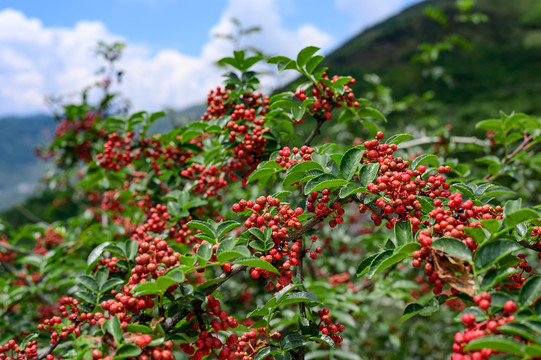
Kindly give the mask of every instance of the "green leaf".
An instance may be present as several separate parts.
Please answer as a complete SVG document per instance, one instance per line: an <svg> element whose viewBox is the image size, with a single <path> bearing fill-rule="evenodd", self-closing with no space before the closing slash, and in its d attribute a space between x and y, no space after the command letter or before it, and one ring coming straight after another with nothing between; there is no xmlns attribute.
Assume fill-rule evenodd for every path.
<svg viewBox="0 0 541 360"><path fill-rule="evenodd" d="M537 275L536 276L530 277L522 286L520 290L519 300L522 308L526 308L530 306L541 294L541 276Z"/></svg>
<svg viewBox="0 0 541 360"><path fill-rule="evenodd" d="M432 244L433 248L442 250L446 253L460 258L470 262L472 261L472 253L470 249L462 241L455 238L449 237L440 237L442 238L435 239Z"/></svg>
<svg viewBox="0 0 541 360"><path fill-rule="evenodd" d="M422 305L418 303L411 303L407 305L405 309L403 314L397 323L401 324L407 320L417 315L426 316L430 316L435 312L439 310L440 304L446 301L448 297L445 295L438 295L427 301L426 303Z"/></svg>
<svg viewBox="0 0 541 360"><path fill-rule="evenodd" d="M306 65L306 71L310 74L314 71L316 67L320 64L323 59L324 61L324 56L320 55L315 55L310 59Z"/></svg>
<svg viewBox="0 0 541 360"><path fill-rule="evenodd" d="M84 302L88 304L92 304L93 305L97 304L97 300L98 300L96 295L92 293L85 291L77 291L74 295L80 299Z"/></svg>
<svg viewBox="0 0 541 360"><path fill-rule="evenodd" d="M362 159L363 151L357 148L352 148L346 151L341 159L339 169L341 175L348 181L352 179L357 169L361 166L360 162Z"/></svg>
<svg viewBox="0 0 541 360"><path fill-rule="evenodd" d="M418 157L411 162L410 169L415 170L417 169L419 165L424 164L428 164L434 166L439 166L439 163L437 159L437 156L433 154L423 154Z"/></svg>
<svg viewBox="0 0 541 360"><path fill-rule="evenodd" d="M216 231L218 238L220 238L233 229L241 225L239 224L241 223L234 221L231 220L227 221L218 223L218 225Z"/></svg>
<svg viewBox="0 0 541 360"><path fill-rule="evenodd" d="M230 261L231 259L248 257L250 256L250 251L245 247L237 247L234 249L221 252L217 255L217 260L222 264ZM246 251L238 251L242 249L246 249Z"/></svg>
<svg viewBox="0 0 541 360"><path fill-rule="evenodd" d="M481 287L483 291L487 291L509 276L518 271L514 268L501 268L503 269L498 269L488 272L484 277L481 283Z"/></svg>
<svg viewBox="0 0 541 360"><path fill-rule="evenodd" d="M278 306L280 305L284 305L302 302L320 302L318 298L314 295L312 293L306 292L294 292L296 293L289 294L286 298L282 298L277 304Z"/></svg>
<svg viewBox="0 0 541 360"><path fill-rule="evenodd" d="M271 346L269 347L264 347L256 353L252 360L262 360L277 353L281 351L280 349L276 347Z"/></svg>
<svg viewBox="0 0 541 360"><path fill-rule="evenodd" d="M357 110L357 115L360 117L367 117L383 121L383 122L387 122L387 120L383 114L378 110L372 107L366 106Z"/></svg>
<svg viewBox="0 0 541 360"><path fill-rule="evenodd" d="M357 193L366 191L366 187L361 187L357 184L353 182L350 182L344 186L340 188L339 197L340 198L342 199Z"/></svg>
<svg viewBox="0 0 541 360"><path fill-rule="evenodd" d="M95 261L99 260L100 257L104 248L110 244L110 242L104 242L93 249L91 253L89 255L87 259L87 264L89 265L94 264Z"/></svg>
<svg viewBox="0 0 541 360"><path fill-rule="evenodd" d="M303 346L307 343L304 339L304 336L298 333L289 333L282 337L280 341L280 345L283 350L286 351L302 346Z"/></svg>
<svg viewBox="0 0 541 360"><path fill-rule="evenodd" d="M277 170L269 168L260 168L262 169L258 169L251 173L248 179L247 183L249 183L256 180L263 179L267 178L273 175L277 172Z"/></svg>
<svg viewBox="0 0 541 360"><path fill-rule="evenodd" d="M370 269L370 265L375 258L380 254L376 253L369 256L363 259L359 264L357 268L356 273L357 277L359 277L365 274Z"/></svg>
<svg viewBox="0 0 541 360"><path fill-rule="evenodd" d="M129 259L133 259L138 253L138 242L133 240L128 240L126 243L126 248L127 258Z"/></svg>
<svg viewBox="0 0 541 360"><path fill-rule="evenodd" d="M114 357L115 360L117 359L121 359L138 356L142 351L142 349L132 343L125 343L127 344L123 344L117 348L116 353Z"/></svg>
<svg viewBox="0 0 541 360"><path fill-rule="evenodd" d="M328 346L332 349L335 349L336 347L335 343L334 342L331 337L327 335L321 334L322 335L310 336L309 338L310 340L314 340L327 345Z"/></svg>
<svg viewBox="0 0 541 360"><path fill-rule="evenodd" d="M374 262L374 265L371 264L369 278L378 273L398 263L404 259L411 257L411 253L421 247L419 243L415 242L410 242L399 248L394 251L391 256L386 257L385 256L381 262ZM372 265L376 268L373 270Z"/></svg>
<svg viewBox="0 0 541 360"><path fill-rule="evenodd" d="M319 49L318 47L313 46L309 46L307 47L306 47L300 51L297 57L297 65L301 68L305 66L312 57Z"/></svg>
<svg viewBox="0 0 541 360"><path fill-rule="evenodd" d="M166 276L161 276L156 279L156 284L158 289L162 291L164 291L168 289L171 285L176 284L176 280L170 277Z"/></svg>
<svg viewBox="0 0 541 360"><path fill-rule="evenodd" d="M98 293L100 292L100 288L98 284L95 279L91 277L86 275L78 276L76 280L89 290L94 293Z"/></svg>
<svg viewBox="0 0 541 360"><path fill-rule="evenodd" d="M539 217L538 213L532 209L528 208L523 208L510 213L505 215L504 218L505 223L510 227L513 227L522 222L533 219L538 219Z"/></svg>
<svg viewBox="0 0 541 360"><path fill-rule="evenodd" d="M124 329L127 332L138 332L146 334L152 334L152 330L148 325L138 324L127 324Z"/></svg>
<svg viewBox="0 0 541 360"><path fill-rule="evenodd" d="M122 332L121 324L119 318L115 315L114 317L108 320L103 323L101 328L103 332L107 331L111 334L112 334L117 344L121 344L123 339Z"/></svg>
<svg viewBox="0 0 541 360"><path fill-rule="evenodd" d="M464 347L464 351L479 350L485 348L517 355L524 355L523 345L517 341L500 336L494 335L488 335L483 337L478 338L471 341Z"/></svg>
<svg viewBox="0 0 541 360"><path fill-rule="evenodd" d="M372 279L375 275L377 272L381 263L385 260L393 255L394 251L394 250L389 249L382 252L377 255L374 259L370 265L370 268L366 275L367 279Z"/></svg>
<svg viewBox="0 0 541 360"><path fill-rule="evenodd" d="M499 119L488 119L490 120L485 120L477 123L476 125L476 129L484 130L501 131L503 128L503 123L504 122Z"/></svg>
<svg viewBox="0 0 541 360"><path fill-rule="evenodd" d="M123 284L125 284L125 281L123 279L117 278L112 278L108 280L100 287L100 288L99 292L103 294L104 293L108 292L110 290L114 287Z"/></svg>
<svg viewBox="0 0 541 360"><path fill-rule="evenodd" d="M275 273L279 273L279 271L271 264L270 263L258 258L250 258L246 257L248 258L243 258L235 260L233 264L238 264L248 266L260 268L264 270L267 270Z"/></svg>
<svg viewBox="0 0 541 360"><path fill-rule="evenodd" d="M389 144L395 144L397 145L413 137L413 135L409 134L396 134L387 139L386 143Z"/></svg>
<svg viewBox="0 0 541 360"><path fill-rule="evenodd" d="M359 172L359 183L363 186L365 187L369 183L373 182L376 177L380 167L379 163L372 163L368 164L363 164L360 169Z"/></svg>
<svg viewBox="0 0 541 360"><path fill-rule="evenodd" d="M196 252L196 256L200 257L206 261L210 260L212 256L213 250L213 245L210 243L203 243L202 245L201 243ZM202 265L204 264L199 264Z"/></svg>
<svg viewBox="0 0 541 360"><path fill-rule="evenodd" d="M265 236L262 230L258 228L251 228L247 230L258 239L262 241L265 241Z"/></svg>
<svg viewBox="0 0 541 360"><path fill-rule="evenodd" d="M522 248L520 244L516 243L515 241L505 240L496 240L496 241L485 243L478 248L475 253L475 266L478 272L483 272L487 270L501 259L512 252Z"/></svg>
<svg viewBox="0 0 541 360"><path fill-rule="evenodd" d="M312 193L311 192L338 187L345 185L349 181L337 178L335 175L325 173L318 176L310 180L306 185L304 191L305 195Z"/></svg>
<svg viewBox="0 0 541 360"><path fill-rule="evenodd" d="M467 196L468 198L473 200L477 198L474 193L472 188L468 185L460 183L456 183L451 185L451 189L459 192L462 194Z"/></svg>
<svg viewBox="0 0 541 360"><path fill-rule="evenodd" d="M396 243L397 247L403 246L403 245L414 241L413 236L413 234L411 224L409 220L406 221L399 221L395 223L394 231L397 244Z"/></svg>
<svg viewBox="0 0 541 360"><path fill-rule="evenodd" d="M141 296L155 294L159 293L160 291L156 282L152 281L141 283L140 283L135 286L132 290L133 295L136 296Z"/></svg>
<svg viewBox="0 0 541 360"><path fill-rule="evenodd" d="M216 237L215 230L208 223L201 221L195 220L193 220L189 222L188 221L187 225L194 228L199 230L210 237L215 239Z"/></svg>

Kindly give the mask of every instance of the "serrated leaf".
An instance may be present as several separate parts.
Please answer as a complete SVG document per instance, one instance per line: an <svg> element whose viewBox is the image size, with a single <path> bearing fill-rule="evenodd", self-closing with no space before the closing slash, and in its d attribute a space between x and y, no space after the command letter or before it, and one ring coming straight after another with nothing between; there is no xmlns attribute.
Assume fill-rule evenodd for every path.
<svg viewBox="0 0 541 360"><path fill-rule="evenodd" d="M372 107L366 106L357 110L357 115L360 117L367 117L375 119L380 120L386 123L387 121L386 117L378 110Z"/></svg>
<svg viewBox="0 0 541 360"><path fill-rule="evenodd" d="M256 353L254 357L253 356L253 360L262 360L277 353L281 351L280 348L271 346L269 347L264 347Z"/></svg>
<svg viewBox="0 0 541 360"><path fill-rule="evenodd" d="M499 351L517 355L522 355L524 352L522 344L517 341L500 336L494 335L488 335L473 340L468 343L464 348L465 351L474 350L479 350L485 348Z"/></svg>
<svg viewBox="0 0 541 360"><path fill-rule="evenodd" d="M108 280L100 287L100 293L105 293L110 290L114 287L125 283L125 281L119 278L112 278Z"/></svg>
<svg viewBox="0 0 541 360"><path fill-rule="evenodd" d="M413 135L409 134L396 134L387 139L386 143L389 144L395 144L397 145L413 137Z"/></svg>
<svg viewBox="0 0 541 360"><path fill-rule="evenodd" d="M402 246L406 244L414 241L412 229L410 221L406 220L407 221L399 221L395 222L394 232L396 240L397 246L398 247Z"/></svg>
<svg viewBox="0 0 541 360"><path fill-rule="evenodd" d="M216 230L219 239L220 238L224 236L224 235L236 227L240 226L240 223L235 221L230 220L228 221L218 223Z"/></svg>
<svg viewBox="0 0 541 360"><path fill-rule="evenodd" d="M213 245L210 243L202 243L198 248L196 252L196 255L206 261L210 260L212 256L213 250ZM199 264L202 265L204 264Z"/></svg>
<svg viewBox="0 0 541 360"><path fill-rule="evenodd" d="M376 253L369 256L363 259L359 264L357 268L356 273L357 277L359 277L365 274L370 269L370 265L375 258L380 254Z"/></svg>
<svg viewBox="0 0 541 360"><path fill-rule="evenodd" d="M100 288L98 284L95 279L91 277L86 275L78 276L76 280L93 293L98 293L100 292Z"/></svg>
<svg viewBox="0 0 541 360"><path fill-rule="evenodd" d="M537 275L536 276L530 277L522 286L520 290L519 300L522 307L525 308L529 307L541 294L541 276Z"/></svg>
<svg viewBox="0 0 541 360"><path fill-rule="evenodd" d="M419 165L426 164L428 164L432 166L439 166L439 163L437 159L437 156L433 154L423 154L418 157L411 162L410 169L415 170L417 169Z"/></svg>
<svg viewBox="0 0 541 360"><path fill-rule="evenodd" d="M123 339L122 332L121 324L119 318L115 315L114 317L106 321L102 324L101 328L103 332L107 331L111 334L112 334L117 344L121 344Z"/></svg>
<svg viewBox="0 0 541 360"><path fill-rule="evenodd" d="M319 49L318 47L313 46L309 46L304 48L298 53L297 58L297 65L301 68L305 66L312 57Z"/></svg>
<svg viewBox="0 0 541 360"><path fill-rule="evenodd" d="M436 249L442 250L446 253L460 258L470 262L472 261L472 252L462 241L455 238L449 237L440 237L442 238L435 239L432 244L432 247Z"/></svg>
<svg viewBox="0 0 541 360"><path fill-rule="evenodd" d="M520 244L513 241L507 240L497 240L495 241L486 243L481 246L476 250L475 255L475 259L474 263L476 268L478 272L483 272L487 270L501 259L507 255L521 248Z"/></svg>
<svg viewBox="0 0 541 360"><path fill-rule="evenodd" d="M369 183L373 182L376 177L379 170L380 164L378 163L372 163L368 164L363 164L360 169L359 172L359 182L362 186L366 187L368 183Z"/></svg>
<svg viewBox="0 0 541 360"><path fill-rule="evenodd" d="M327 335L321 334L322 335L318 335L309 337L310 340L314 340L322 343L327 345L328 346L332 349L334 349L337 347L331 337Z"/></svg>
<svg viewBox="0 0 541 360"><path fill-rule="evenodd" d="M279 272L273 265L268 262L258 258L250 258L246 257L248 258L235 259L234 264L238 264L248 266L255 267L270 271L274 273L279 273Z"/></svg>
<svg viewBox="0 0 541 360"><path fill-rule="evenodd" d="M325 173L318 176L310 180L306 185L304 191L305 195L312 193L311 192L338 187L345 185L349 181L337 178L335 175Z"/></svg>
<svg viewBox="0 0 541 360"><path fill-rule="evenodd" d="M523 208L510 213L505 215L504 218L505 223L510 227L513 227L520 223L533 219L539 219L539 214L535 211L529 208Z"/></svg>
<svg viewBox="0 0 541 360"><path fill-rule="evenodd" d="M215 230L214 230L210 224L205 222L196 220L191 221L186 224L191 227L199 230L210 237L215 238L216 238Z"/></svg>
<svg viewBox="0 0 541 360"><path fill-rule="evenodd" d="M372 279L375 275L377 272L379 266L383 261L392 256L394 251L391 249L384 251L380 253L375 257L370 265L370 268L366 274L367 279Z"/></svg>
<svg viewBox="0 0 541 360"><path fill-rule="evenodd" d="M352 179L357 169L361 166L360 162L362 159L363 151L357 148L352 148L346 151L341 159L339 169L341 175L348 181Z"/></svg>
<svg viewBox="0 0 541 360"><path fill-rule="evenodd" d="M74 295L81 300L86 303L94 305L97 304L97 299L96 295L87 291L77 291Z"/></svg>
<svg viewBox="0 0 541 360"><path fill-rule="evenodd" d="M361 187L357 184L353 182L350 182L344 186L340 188L339 197L340 198L342 199L354 194L367 191L365 187Z"/></svg>
<svg viewBox="0 0 541 360"><path fill-rule="evenodd" d="M134 344L130 343L120 345L116 350L116 353L114 357L115 360L118 359L122 359L130 357L135 357L139 355L142 351L143 350Z"/></svg>
<svg viewBox="0 0 541 360"><path fill-rule="evenodd" d="M514 268L501 268L503 269L498 269L488 272L484 277L481 283L481 287L483 291L487 291L509 276L518 271Z"/></svg>
<svg viewBox="0 0 541 360"><path fill-rule="evenodd" d="M295 333L289 333L282 337L280 341L280 345L283 350L286 351L302 346L306 344L306 342L301 334Z"/></svg>
<svg viewBox="0 0 541 360"><path fill-rule="evenodd" d="M87 259L87 264L90 265L92 264L99 259L101 255L104 248L110 244L110 242L104 242L93 249L91 253L89 255Z"/></svg>
<svg viewBox="0 0 541 360"><path fill-rule="evenodd" d="M290 294L277 303L278 307L280 305L285 305L294 303L305 302L320 302L318 298L314 295L312 293L306 292L296 292L291 294Z"/></svg>

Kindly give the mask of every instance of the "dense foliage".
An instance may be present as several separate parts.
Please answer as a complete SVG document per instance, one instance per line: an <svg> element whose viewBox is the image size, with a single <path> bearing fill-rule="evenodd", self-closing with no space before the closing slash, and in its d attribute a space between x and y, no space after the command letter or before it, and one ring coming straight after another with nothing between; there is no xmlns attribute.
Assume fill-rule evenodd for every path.
<svg viewBox="0 0 541 360"><path fill-rule="evenodd" d="M200 120L163 134L149 134L149 128L164 113L124 113L114 109L115 94L110 92L111 77L101 84L104 100L93 106L86 101L66 106L52 145L40 154L55 161L58 171L47 180L67 197L55 200L55 205L77 204L68 220L1 228L0 262L4 275L0 280L0 359L204 359L283 359L344 358L348 359L441 358L464 359L541 358L541 276L535 275L541 252L541 228L537 190L540 180L541 119L516 112L479 122L476 129L486 132L486 139L442 135L422 140L384 129L386 118L369 100L357 96L352 89L356 80L348 76L328 76L315 47L306 47L294 60L280 55L266 60L282 71L297 71L305 80L294 92L284 91L269 97L257 92L258 74L253 70L264 58L239 51L219 62L231 68L223 85L209 91L207 111ZM118 47L103 48L112 64Z"/></svg>

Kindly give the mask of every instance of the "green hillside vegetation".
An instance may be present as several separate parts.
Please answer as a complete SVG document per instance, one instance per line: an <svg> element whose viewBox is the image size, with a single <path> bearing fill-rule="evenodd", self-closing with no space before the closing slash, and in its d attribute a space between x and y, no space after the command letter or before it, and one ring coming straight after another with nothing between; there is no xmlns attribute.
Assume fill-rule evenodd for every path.
<svg viewBox="0 0 541 360"><path fill-rule="evenodd" d="M478 0L473 10L488 15L488 22L477 24L456 24L451 31L472 43L471 49L456 47L452 51L442 53L436 65L441 66L454 81L451 86L442 81L427 81L422 85L421 91L433 90L437 101L442 103L437 114L447 122L466 124L470 121L497 116L495 108L508 112L515 111L541 115L541 103L537 100L541 94L541 18L541 2L536 0ZM382 84L391 88L394 100L419 91L419 81L422 68L420 64L413 64L410 59L416 54L420 43L434 43L442 39L445 34L440 24L424 15L424 9L430 5L440 7L450 20L456 12L454 0L435 0L420 3L354 37L327 57L326 64L330 69L340 69L340 74L350 74L360 80L366 73L375 73L381 77ZM370 83L358 81L356 90L362 92L370 89ZM461 127L465 133L471 130Z"/></svg>

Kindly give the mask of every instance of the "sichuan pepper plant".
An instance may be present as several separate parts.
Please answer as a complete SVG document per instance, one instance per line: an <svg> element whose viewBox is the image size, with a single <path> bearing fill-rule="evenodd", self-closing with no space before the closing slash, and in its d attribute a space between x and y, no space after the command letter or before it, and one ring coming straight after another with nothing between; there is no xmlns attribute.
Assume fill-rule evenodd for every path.
<svg viewBox="0 0 541 360"><path fill-rule="evenodd" d="M267 59L281 71L298 71L307 81L294 91L265 96L258 91L258 75L251 68L263 59L240 51L220 62L231 67L223 85L209 91L207 110L200 120L164 134L150 135L149 127L165 114L140 112L129 116L93 117L100 135L79 160L77 194L86 198L84 211L63 222L33 224L17 229L4 229L0 244L2 276L0 359L222 359L389 358L404 356L419 358L437 352L452 359L541 358L541 279L538 275L541 228L537 204L524 202L516 194L508 173L527 159L536 159L541 125L537 118L520 114L502 115L501 119L481 122L477 127L490 131L492 161L482 177L448 155L411 154L399 146L412 136L380 131L386 117L350 89L356 80L350 77L328 77L315 47L306 47L293 59L282 56ZM338 121L356 124L353 145L322 137L322 128ZM81 132L87 131L85 118L95 116L81 105ZM423 336L438 341L438 345L423 343ZM63 142L56 141L52 150L58 151ZM421 333L416 337L403 326Z"/></svg>

